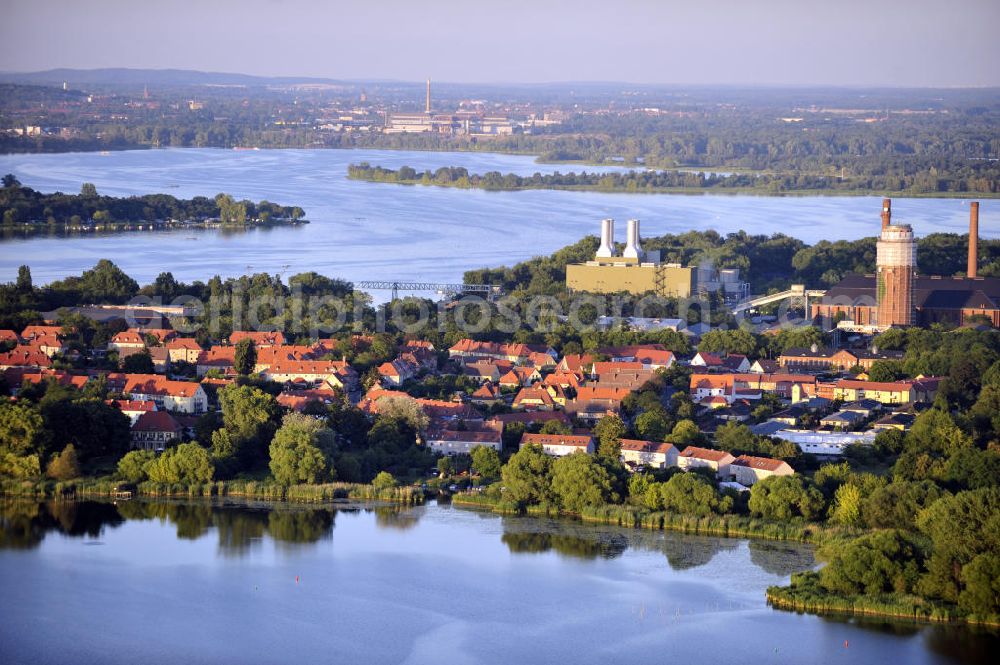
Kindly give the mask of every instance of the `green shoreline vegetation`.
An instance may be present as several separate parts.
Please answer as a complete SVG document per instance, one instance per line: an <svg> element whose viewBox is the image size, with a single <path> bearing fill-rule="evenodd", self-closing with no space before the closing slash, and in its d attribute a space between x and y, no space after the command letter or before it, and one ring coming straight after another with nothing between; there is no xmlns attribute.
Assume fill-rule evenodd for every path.
<svg viewBox="0 0 1000 665"><path fill-rule="evenodd" d="M364 163L348 165L348 177L355 180L378 183L435 186L496 191L553 190L640 194L714 194L784 196L850 195L859 196L877 195L903 197L1000 197L1000 188L993 186L973 190L966 179L936 179L932 188L918 176L862 176L841 178L837 175L786 175L763 172L721 174L678 170L560 173L525 176L494 171L481 174L471 174L463 167L446 167L420 172L406 165L395 170Z"/></svg>
<svg viewBox="0 0 1000 665"><path fill-rule="evenodd" d="M325 503L343 499L390 502L406 505L418 505L424 503L425 495L419 488L389 483L366 483L330 482L318 484L300 484L286 485L267 480L219 480L200 483L194 482L161 483L146 481L133 484L113 477L82 477L66 481L44 480L0 480L0 495L17 498L69 500L93 498L114 498L123 496L153 498L234 498L280 502L303 503Z"/></svg>
<svg viewBox="0 0 1000 665"><path fill-rule="evenodd" d="M60 193L43 194L31 188L23 186L13 174L4 175L0 189L0 230L32 230L53 229L94 231L113 230L125 231L152 228L198 228L221 227L227 229L307 223L304 211L296 206L283 206L264 201L256 203L247 200L237 201L227 194L221 193L212 198L198 197L185 201L163 193L126 197L113 197L100 195L93 184L84 182L78 195Z"/></svg>

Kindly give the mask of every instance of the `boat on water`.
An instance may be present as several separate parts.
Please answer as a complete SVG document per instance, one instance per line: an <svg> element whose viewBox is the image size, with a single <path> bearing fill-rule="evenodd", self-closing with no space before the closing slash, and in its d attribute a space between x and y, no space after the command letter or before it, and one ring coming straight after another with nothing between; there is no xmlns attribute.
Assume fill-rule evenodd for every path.
<svg viewBox="0 0 1000 665"><path fill-rule="evenodd" d="M251 150L255 151L259 151L261 149L258 147L239 146L235 146L234 145L233 150L238 151L247 151Z"/></svg>

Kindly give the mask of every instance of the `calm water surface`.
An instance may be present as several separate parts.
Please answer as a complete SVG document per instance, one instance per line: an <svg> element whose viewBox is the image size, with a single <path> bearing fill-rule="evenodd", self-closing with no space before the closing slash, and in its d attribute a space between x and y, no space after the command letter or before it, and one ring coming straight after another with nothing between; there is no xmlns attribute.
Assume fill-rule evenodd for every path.
<svg viewBox="0 0 1000 665"><path fill-rule="evenodd" d="M123 503L4 503L0 509L0 661L7 663L624 663L985 663L1000 644L997 637L937 627L889 626L827 619L772 610L764 602L764 588L814 564L811 549L800 545L655 533L528 518L510 518L434 505L412 509L327 509L134 501Z"/></svg>
<svg viewBox="0 0 1000 665"><path fill-rule="evenodd" d="M409 165L419 169L455 165L480 173L492 170L528 174L596 168L537 164L529 157L491 154L353 150L290 150L238 151L214 149L169 149L119 152L0 156L0 173L15 173L24 184L42 191L78 192L83 182L92 182L106 195L129 195L161 192L184 198L226 192L236 197L303 206L312 223L302 228L282 228L233 233L214 231L174 231L46 238L36 236L0 241L0 282L14 279L18 265L29 263L38 282L45 282L81 272L103 258L111 258L143 284L165 269L184 281L245 274L249 270L291 274L310 270L350 280L379 279L460 280L465 270L512 263L551 252L599 230L600 218L641 218L643 235L713 229L720 232L785 233L813 243L823 239L855 239L877 233L881 201L873 197L785 197L614 194L548 191L500 192L357 182L346 179L347 165L363 161L390 167ZM899 199L894 202L894 219L912 223L918 236L937 231L966 232L968 221L968 203L957 199ZM1000 237L1000 226L988 200L982 205L981 233L987 237Z"/></svg>

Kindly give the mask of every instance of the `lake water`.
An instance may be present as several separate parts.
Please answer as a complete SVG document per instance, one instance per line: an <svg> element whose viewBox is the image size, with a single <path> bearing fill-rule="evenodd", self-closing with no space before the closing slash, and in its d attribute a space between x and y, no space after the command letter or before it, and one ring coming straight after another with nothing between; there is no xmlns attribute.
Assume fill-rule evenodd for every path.
<svg viewBox="0 0 1000 665"><path fill-rule="evenodd" d="M6 501L0 505L0 661L13 664L120 663L577 663L734 663L844 663L987 663L1000 644L996 636L959 629L835 620L773 610L765 605L764 589L813 564L812 550L803 545L691 536L585 525L569 521L512 518L436 505L407 509L340 509L234 504L152 502L39 504Z"/></svg>
<svg viewBox="0 0 1000 665"><path fill-rule="evenodd" d="M512 263L552 251L599 231L599 220L608 216L619 220L618 239L624 241L624 219L641 218L643 235L713 229L723 233L745 230L752 233L786 233L811 243L824 239L854 239L878 233L881 200L874 197L786 197L614 194L550 191L492 192L368 183L347 180L347 165L363 161L395 168L405 164L420 169L454 165L479 173L494 170L528 175L595 167L537 164L529 157L491 154L350 150L274 150L168 149L118 152L29 155L0 155L0 173L14 173L26 185L42 191L78 192L83 182L93 182L104 195L129 195L164 192L183 198L226 192L238 197L304 207L312 223L300 228L277 228L246 232L176 231L61 237L29 236L0 242L0 282L14 279L18 265L28 263L39 283L78 273L109 257L141 283L149 282L161 271L170 270L180 280L208 279L211 275L236 276L251 271L292 274L310 270L349 280L385 280L460 281L464 270ZM936 231L967 232L968 202L957 199L896 199L893 218L913 224L918 236ZM1000 237L992 202L983 202L980 229L984 237Z"/></svg>

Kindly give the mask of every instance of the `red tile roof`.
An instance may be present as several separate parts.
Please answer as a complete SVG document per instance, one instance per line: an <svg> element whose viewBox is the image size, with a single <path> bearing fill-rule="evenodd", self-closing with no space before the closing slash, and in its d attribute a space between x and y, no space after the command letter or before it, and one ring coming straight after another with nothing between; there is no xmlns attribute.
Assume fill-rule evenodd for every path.
<svg viewBox="0 0 1000 665"><path fill-rule="evenodd" d="M179 435L183 431L183 427L166 411L148 411L140 415L131 429L134 432L144 431L145 432L171 432Z"/></svg>
<svg viewBox="0 0 1000 665"><path fill-rule="evenodd" d="M182 338L178 337L168 341L165 345L168 350L194 350L201 351L201 348L195 339L191 338Z"/></svg>
<svg viewBox="0 0 1000 665"><path fill-rule="evenodd" d="M52 363L51 359L44 353L32 347L17 347L8 353L0 354L0 366L11 366L34 367L46 368L51 367Z"/></svg>
<svg viewBox="0 0 1000 665"><path fill-rule="evenodd" d="M628 388L608 387L586 385L578 388L577 392L576 401L581 402L587 401L602 400L613 402L619 402L625 399L631 392Z"/></svg>
<svg viewBox="0 0 1000 665"><path fill-rule="evenodd" d="M161 395L167 395L175 397L193 397L201 387L198 383L170 380L162 376L146 374L127 374L125 380L124 393L132 394Z"/></svg>
<svg viewBox="0 0 1000 665"><path fill-rule="evenodd" d="M216 345L200 353L197 360L197 365L221 367L232 367L235 361L235 347L220 346Z"/></svg>
<svg viewBox="0 0 1000 665"><path fill-rule="evenodd" d="M725 451L715 450L692 446L688 446L680 453L680 457L700 459L716 462L722 462L728 457L732 458L731 454Z"/></svg>
<svg viewBox="0 0 1000 665"><path fill-rule="evenodd" d="M589 447L593 440L591 436L587 435L572 435L532 433L524 433L521 438L520 445L537 445L542 446L546 445L553 446L557 445L564 446L570 446L585 449Z"/></svg>
<svg viewBox="0 0 1000 665"><path fill-rule="evenodd" d="M247 338L253 340L255 346L279 346L285 344L285 338L282 332L278 331L266 331L262 332L252 331L234 331L229 337L229 343L234 346L240 341Z"/></svg>
<svg viewBox="0 0 1000 665"><path fill-rule="evenodd" d="M53 325L29 325L21 332L21 338L26 339L31 339L35 337L50 334L60 337L62 336L62 327Z"/></svg>
<svg viewBox="0 0 1000 665"><path fill-rule="evenodd" d="M620 439L621 449L636 452L653 453L668 454L671 450L675 448L672 443L656 442L644 440Z"/></svg>
<svg viewBox="0 0 1000 665"><path fill-rule="evenodd" d="M775 472L779 470L784 466L788 466L786 462L782 460L744 455L740 455L731 463L734 465Z"/></svg>
<svg viewBox="0 0 1000 665"><path fill-rule="evenodd" d="M154 402L146 400L106 400L106 404L124 412L131 411L156 411L156 406Z"/></svg>
<svg viewBox="0 0 1000 665"><path fill-rule="evenodd" d="M521 405L528 406L534 406L534 402L539 402L544 406L553 406L554 402L552 397L545 389L536 387L527 387L521 389L514 398L512 406L516 407Z"/></svg>
<svg viewBox="0 0 1000 665"><path fill-rule="evenodd" d="M120 332L113 336L111 343L118 345L136 345L145 346L145 341L141 334L133 330Z"/></svg>

